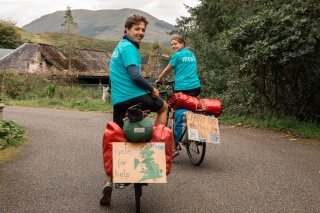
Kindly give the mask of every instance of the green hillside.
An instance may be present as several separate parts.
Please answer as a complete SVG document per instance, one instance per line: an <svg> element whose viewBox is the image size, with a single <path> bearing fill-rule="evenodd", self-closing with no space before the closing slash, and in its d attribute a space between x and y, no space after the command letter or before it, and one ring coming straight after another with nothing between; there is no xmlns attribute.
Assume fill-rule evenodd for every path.
<svg viewBox="0 0 320 213"><path fill-rule="evenodd" d="M66 37L66 33L57 32L35 33L30 33L22 29L18 28L18 31L22 38L24 42L30 42L47 44L55 46L65 46L67 41ZM118 42L119 41L109 41L92 38L84 37L86 36L76 35L76 47L80 49L84 49L99 50L106 51L111 54L114 49ZM150 54L153 44L154 43L142 42L140 50L141 55L146 55ZM169 46L160 45L162 53L167 55L171 55L171 50Z"/></svg>

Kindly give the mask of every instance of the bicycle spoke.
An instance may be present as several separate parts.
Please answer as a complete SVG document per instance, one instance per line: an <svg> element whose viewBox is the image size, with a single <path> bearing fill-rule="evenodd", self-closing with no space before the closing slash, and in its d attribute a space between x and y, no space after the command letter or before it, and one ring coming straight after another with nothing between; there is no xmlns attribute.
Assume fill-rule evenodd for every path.
<svg viewBox="0 0 320 213"><path fill-rule="evenodd" d="M199 154L199 150L198 146L196 146L196 150L192 147L190 147L190 151L192 151L197 154Z"/></svg>

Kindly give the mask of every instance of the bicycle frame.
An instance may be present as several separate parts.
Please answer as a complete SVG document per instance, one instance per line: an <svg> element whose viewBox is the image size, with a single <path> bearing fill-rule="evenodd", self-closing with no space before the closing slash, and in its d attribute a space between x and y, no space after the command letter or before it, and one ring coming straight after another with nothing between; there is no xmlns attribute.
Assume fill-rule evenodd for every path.
<svg viewBox="0 0 320 213"><path fill-rule="evenodd" d="M181 142L181 141L183 137L186 133L187 132L187 128L185 128L182 135L179 140L174 140L174 143L176 143L176 147L180 150L182 150L181 146L183 146L186 148L188 156L192 164L198 166L203 162L205 155L206 147L206 143L195 141L189 141L186 143ZM159 93L162 98L169 103L171 96L174 92L174 81L168 81L166 80L162 83L166 86L165 90L160 90ZM174 111L173 113L170 106L174 104L174 100L173 103L169 104L167 115L167 127L171 128L173 130L172 131L173 136L175 132L173 123L174 119ZM201 111L193 113L203 114L205 114Z"/></svg>

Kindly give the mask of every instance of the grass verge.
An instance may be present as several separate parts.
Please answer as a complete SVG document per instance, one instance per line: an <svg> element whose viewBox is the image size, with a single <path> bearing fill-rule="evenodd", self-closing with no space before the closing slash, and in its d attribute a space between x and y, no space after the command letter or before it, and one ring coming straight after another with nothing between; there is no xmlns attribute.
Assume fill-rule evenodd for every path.
<svg viewBox="0 0 320 213"><path fill-rule="evenodd" d="M279 132L284 132L295 137L298 137L310 139L315 139L319 140L320 145L320 126L314 123L302 122L295 118L289 117L270 117L264 118L266 117L240 116L234 116L222 115L221 118L221 122L225 124L235 125L240 126L248 126L261 128L268 129Z"/></svg>

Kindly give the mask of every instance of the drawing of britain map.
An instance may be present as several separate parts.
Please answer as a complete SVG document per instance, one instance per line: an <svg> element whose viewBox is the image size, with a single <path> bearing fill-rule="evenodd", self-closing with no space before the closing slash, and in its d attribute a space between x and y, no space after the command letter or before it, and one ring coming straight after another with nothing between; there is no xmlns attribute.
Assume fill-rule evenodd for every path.
<svg viewBox="0 0 320 213"><path fill-rule="evenodd" d="M143 176L141 180L138 182L143 182L152 179L157 179L163 177L163 169L161 169L153 157L153 156L155 153L151 148L151 146L143 146L145 147L141 147L140 154L142 161L141 161L137 158L134 159L134 168L137 169L139 164L141 165L142 169L140 172L144 175Z"/></svg>

